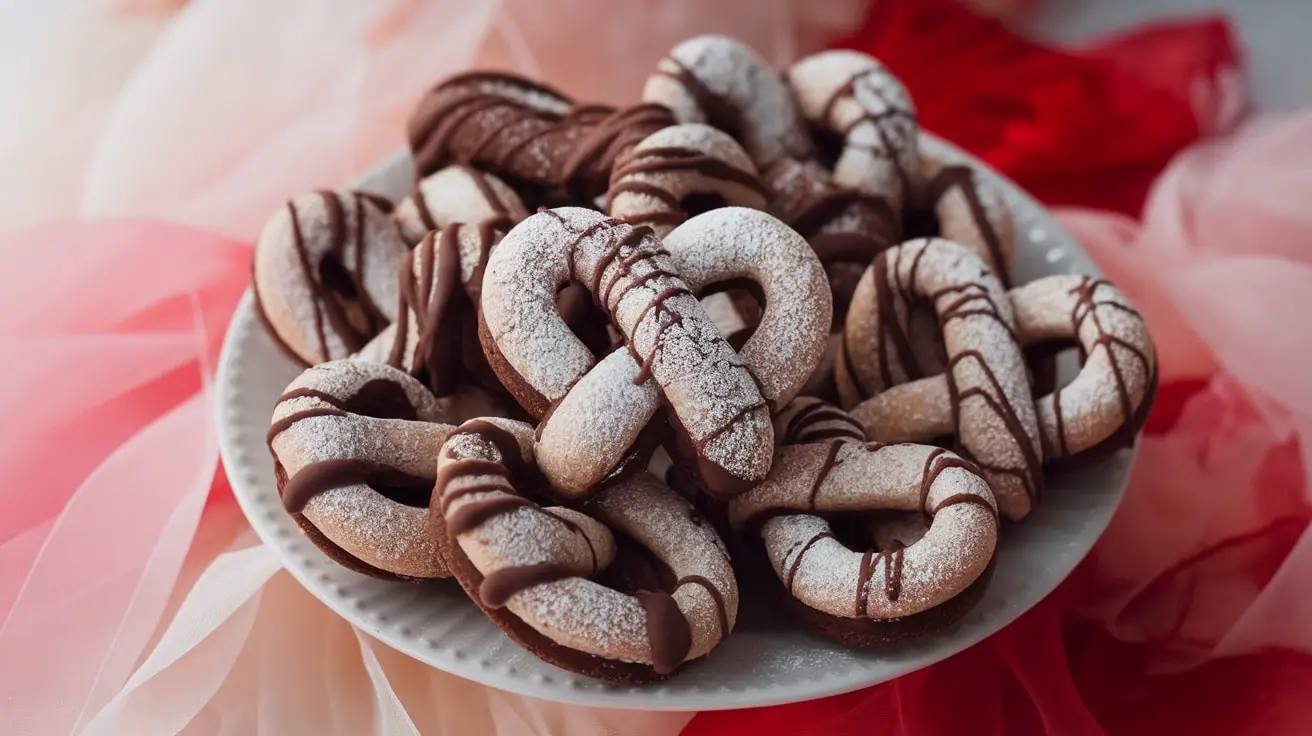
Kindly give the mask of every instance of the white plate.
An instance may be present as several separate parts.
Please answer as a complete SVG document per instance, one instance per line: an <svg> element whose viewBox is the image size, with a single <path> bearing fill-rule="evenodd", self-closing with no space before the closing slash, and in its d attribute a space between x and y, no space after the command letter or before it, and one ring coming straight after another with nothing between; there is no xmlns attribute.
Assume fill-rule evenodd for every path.
<svg viewBox="0 0 1312 736"><path fill-rule="evenodd" d="M620 687L570 673L538 660L510 640L479 612L453 580L418 584L379 581L336 566L301 534L280 503L264 438L275 399L299 372L261 331L248 293L236 311L221 357L218 382L218 416L223 462L239 503L262 540L275 549L292 575L319 599L369 635L429 665L487 685L543 699L598 706L679 710L703 710L769 705L832 695L882 682L949 657L1000 630L1050 593L1089 551L1117 507L1133 461L1133 451L1123 451L1096 467L1076 473L1050 475L1043 503L1023 522L1004 524L993 578L980 602L952 629L910 644L871 651L852 651L801 631L766 603L744 598L736 630L725 643L669 681L644 687ZM1051 273L1098 273L1084 252L1033 199L1002 178L989 173L1005 190L1016 221L1018 284ZM407 194L412 179L409 158L401 155L362 177L357 186L398 198ZM923 136L923 150L949 160L981 163L934 137Z"/></svg>

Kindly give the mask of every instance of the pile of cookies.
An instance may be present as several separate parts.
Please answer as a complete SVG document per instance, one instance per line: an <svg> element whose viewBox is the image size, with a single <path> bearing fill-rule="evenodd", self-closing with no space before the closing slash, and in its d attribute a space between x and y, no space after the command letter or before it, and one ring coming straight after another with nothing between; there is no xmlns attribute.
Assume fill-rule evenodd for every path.
<svg viewBox="0 0 1312 736"><path fill-rule="evenodd" d="M735 627L742 582L769 590L759 605L781 605L814 632L855 647L905 641L955 621L978 599L991 573L1002 516L1020 520L1040 501L1046 467L1090 460L1132 442L1152 402L1156 383L1155 353L1143 320L1115 286L1083 276L1055 276L1012 287L1013 232L1007 203L979 172L919 154L915 111L903 85L876 60L851 50L816 53L780 73L733 39L711 35L681 42L658 64L634 107L582 105L549 87L511 75L479 71L448 79L431 90L413 114L408 132L417 174L411 196L396 204L367 192L319 192L295 198L271 217L256 246L252 289L269 335L305 369L274 405L268 437L284 507L334 561L363 573L396 581L453 577L488 617L537 656L567 669L619 682L656 681L714 649ZM1077 378L1057 391L1051 386L1056 349L1074 345L1083 361Z"/></svg>

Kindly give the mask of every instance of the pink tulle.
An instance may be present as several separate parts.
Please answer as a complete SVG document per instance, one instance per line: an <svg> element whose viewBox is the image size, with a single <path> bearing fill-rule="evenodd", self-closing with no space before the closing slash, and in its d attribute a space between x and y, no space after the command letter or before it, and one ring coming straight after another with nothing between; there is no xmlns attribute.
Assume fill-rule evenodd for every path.
<svg viewBox="0 0 1312 736"><path fill-rule="evenodd" d="M1304 470L1312 459L1312 396L1303 366L1312 349L1306 315L1312 307L1312 211L1312 114L1250 122L1230 137L1197 147L1179 158L1160 178L1150 197L1142 224L1088 212L1063 212L1064 223L1080 236L1111 277L1136 296L1155 332L1164 383L1212 375L1210 386L1188 403L1171 433L1145 441L1135 481L1120 512L1093 554L1087 608L1124 639L1164 641L1185 655L1242 654L1282 645L1312 651L1312 637L1293 613L1307 611L1312 602L1305 585L1312 571L1312 537L1305 530L1312 513Z"/></svg>
<svg viewBox="0 0 1312 736"><path fill-rule="evenodd" d="M33 733L69 733L101 709L136 666L168 602L214 479L216 447L206 384L225 324L248 272L248 246L175 225L107 222L49 227L0 235L0 252L16 266L0 275L0 288L9 306L0 317L0 353L10 357L0 369L7 426L16 428L0 459L0 473L13 480L0 489L4 513L0 532L0 604L0 662L24 662L24 667L0 667L0 691L9 696L6 718ZM50 377L64 377L56 390Z"/></svg>

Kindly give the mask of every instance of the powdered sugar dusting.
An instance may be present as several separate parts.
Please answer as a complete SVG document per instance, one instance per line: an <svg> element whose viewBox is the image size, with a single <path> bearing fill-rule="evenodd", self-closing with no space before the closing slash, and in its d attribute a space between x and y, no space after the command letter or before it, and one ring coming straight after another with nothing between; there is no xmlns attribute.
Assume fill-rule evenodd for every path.
<svg viewBox="0 0 1312 736"><path fill-rule="evenodd" d="M763 169L784 156L809 157L813 148L789 91L772 68L751 49L737 40L725 36L707 35L683 41L671 50L668 57L658 64L658 74L650 78L644 91L644 101L668 104L681 122L712 122L723 128L723 121L712 121L708 118L715 112L696 108L697 96L680 90L682 75L687 75L726 106L735 110L741 130L733 130L758 166ZM694 105L692 114L688 113L690 101Z"/></svg>
<svg viewBox="0 0 1312 736"><path fill-rule="evenodd" d="M509 363L549 400L556 401L593 365L591 354L564 324L553 303L556 286L576 279L590 285L627 338L633 353L649 362L652 375L705 457L741 479L756 480L768 471L772 433L763 399L754 381L681 278L674 276L674 265L660 247L660 241L650 234L632 239L633 227L583 208L561 208L532 216L511 231L492 255L484 282L483 309L488 328Z"/></svg>
<svg viewBox="0 0 1312 736"><path fill-rule="evenodd" d="M575 385L542 425L536 451L539 466L555 488L568 494L582 494L589 490L617 466L660 407L661 395L654 381L635 382L640 368L628 351L618 349L602 360Z"/></svg>
<svg viewBox="0 0 1312 736"><path fill-rule="evenodd" d="M557 311L555 301L557 289L569 283L571 276L570 246L584 229L600 220L601 214L579 208L561 208L562 217L581 218L582 228L570 228L548 213L539 213L529 217L514 227L491 254L485 271L481 301L484 318L491 335L512 368L550 401L560 400L576 380L590 369L594 362L590 351L569 329ZM609 237L604 231L587 240Z"/></svg>
<svg viewBox="0 0 1312 736"><path fill-rule="evenodd" d="M1041 482L1038 424L1023 356L1013 331L1015 322L1011 306L998 280L980 258L960 244L940 239L921 239L907 242L886 252L887 288L893 290L893 301L909 310L914 299L932 300L939 316L958 403L958 446L988 472L1003 511L1014 518L1027 514ZM858 286L848 324L847 345L868 370L884 361L905 374L893 345L886 342L878 327L880 302L873 276L869 271ZM1012 418L1022 434L1013 433Z"/></svg>
<svg viewBox="0 0 1312 736"><path fill-rule="evenodd" d="M734 206L706 212L677 227L664 241L677 270L697 292L715 283L736 279L750 279L761 286L765 296L764 312L756 331L739 352L744 363L757 379L763 394L776 407L791 401L814 370L823 355L832 317L832 300L828 282L818 258L804 239L788 226L764 212Z"/></svg>

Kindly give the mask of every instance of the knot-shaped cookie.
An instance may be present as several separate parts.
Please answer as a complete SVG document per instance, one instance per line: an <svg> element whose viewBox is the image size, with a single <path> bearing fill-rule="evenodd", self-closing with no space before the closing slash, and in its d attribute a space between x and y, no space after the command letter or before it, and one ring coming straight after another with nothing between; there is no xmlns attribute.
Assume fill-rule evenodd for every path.
<svg viewBox="0 0 1312 736"><path fill-rule="evenodd" d="M283 504L314 542L339 564L377 577L418 579L450 576L437 551L428 509L436 471L435 456L451 432L434 397L415 379L384 364L340 359L309 368L293 381L276 403L267 436Z"/></svg>
<svg viewBox="0 0 1312 736"><path fill-rule="evenodd" d="M588 200L605 193L614 159L651 133L674 122L668 110L656 105L640 105L619 110L600 106L577 106L561 92L513 75L477 71L452 77L429 91L410 118L409 139L418 175L426 175L453 163L469 163L503 176L533 202L563 199Z"/></svg>
<svg viewBox="0 0 1312 736"><path fill-rule="evenodd" d="M389 214L392 205L385 200L367 193L322 191L294 198L268 220L255 244L252 281L256 312L268 333L291 358L305 365L343 358L356 352L397 317L397 272L408 250Z"/></svg>
<svg viewBox="0 0 1312 736"><path fill-rule="evenodd" d="M837 366L838 385L846 406L853 406L869 396L926 376L913 344L913 336L932 334L931 328L911 324L920 304L933 305L946 356L944 380L949 390L950 419L957 452L978 465L990 480L1001 512L1015 519L1025 516L1043 489L1042 450L1026 364L1016 337L1012 306L997 278L980 258L962 245L940 239L921 239L907 242L879 254L858 285L847 318ZM908 390L907 402L924 398Z"/></svg>
<svg viewBox="0 0 1312 736"><path fill-rule="evenodd" d="M652 232L582 208L561 208L537 213L515 227L492 253L484 278L479 328L483 347L502 382L529 413L542 418L551 409L566 411L565 398L575 390L590 390L600 382L584 380L596 362L594 356L568 328L555 307L555 293L571 282L583 283L624 336L629 358L611 357L622 380L601 383L616 395L581 397L581 412L592 414L575 435L575 446L621 455L651 418L635 413L661 397L671 407L670 418L696 450L698 466L709 487L730 495L764 478L773 441L767 404L750 372L720 335ZM643 406L633 401L635 393L648 398ZM613 403L623 399L631 402L627 407Z"/></svg>
<svg viewBox="0 0 1312 736"><path fill-rule="evenodd" d="M607 196L607 213L631 224L648 226L662 238L690 216L718 207L735 206L765 209L766 192L749 157L729 135L707 125L690 123L668 127L648 136L615 163Z"/></svg>
<svg viewBox="0 0 1312 736"><path fill-rule="evenodd" d="M542 659L572 671L617 682L640 683L662 679L687 661L701 657L729 635L736 619L739 593L726 550L711 527L704 524L686 501L644 472L615 482L577 510L539 506L526 496L533 435L527 424L485 418L466 423L454 432L438 454L433 510L440 527L438 539L456 577L474 601L509 635ZM621 569L617 548L636 545L660 562L673 579ZM641 583L615 586L627 580Z"/></svg>
<svg viewBox="0 0 1312 736"><path fill-rule="evenodd" d="M868 443L836 409L811 399L799 399L782 420L782 434L801 443L780 447L768 480L729 502L729 520L734 529L760 536L767 560L803 622L820 633L852 646L869 646L911 639L953 622L966 612L981 593L996 550L998 525L996 505L987 481L972 464L944 449L925 445ZM841 535L828 518L884 514L874 534ZM873 543L876 547L856 552L850 546Z"/></svg>
<svg viewBox="0 0 1312 736"><path fill-rule="evenodd" d="M1008 302L1015 317L1016 339L1025 346L1051 342L1076 343L1082 355L1082 366L1074 381L1054 392L1041 397L1034 403L1045 463L1059 465L1094 458L1131 444L1149 413L1156 388L1157 368L1154 348L1145 322L1122 292L1104 280L1086 276L1062 275L1038 279L1008 293ZM854 407L853 414L873 438L889 441L921 441L952 433L952 388L942 375L893 387Z"/></svg>

